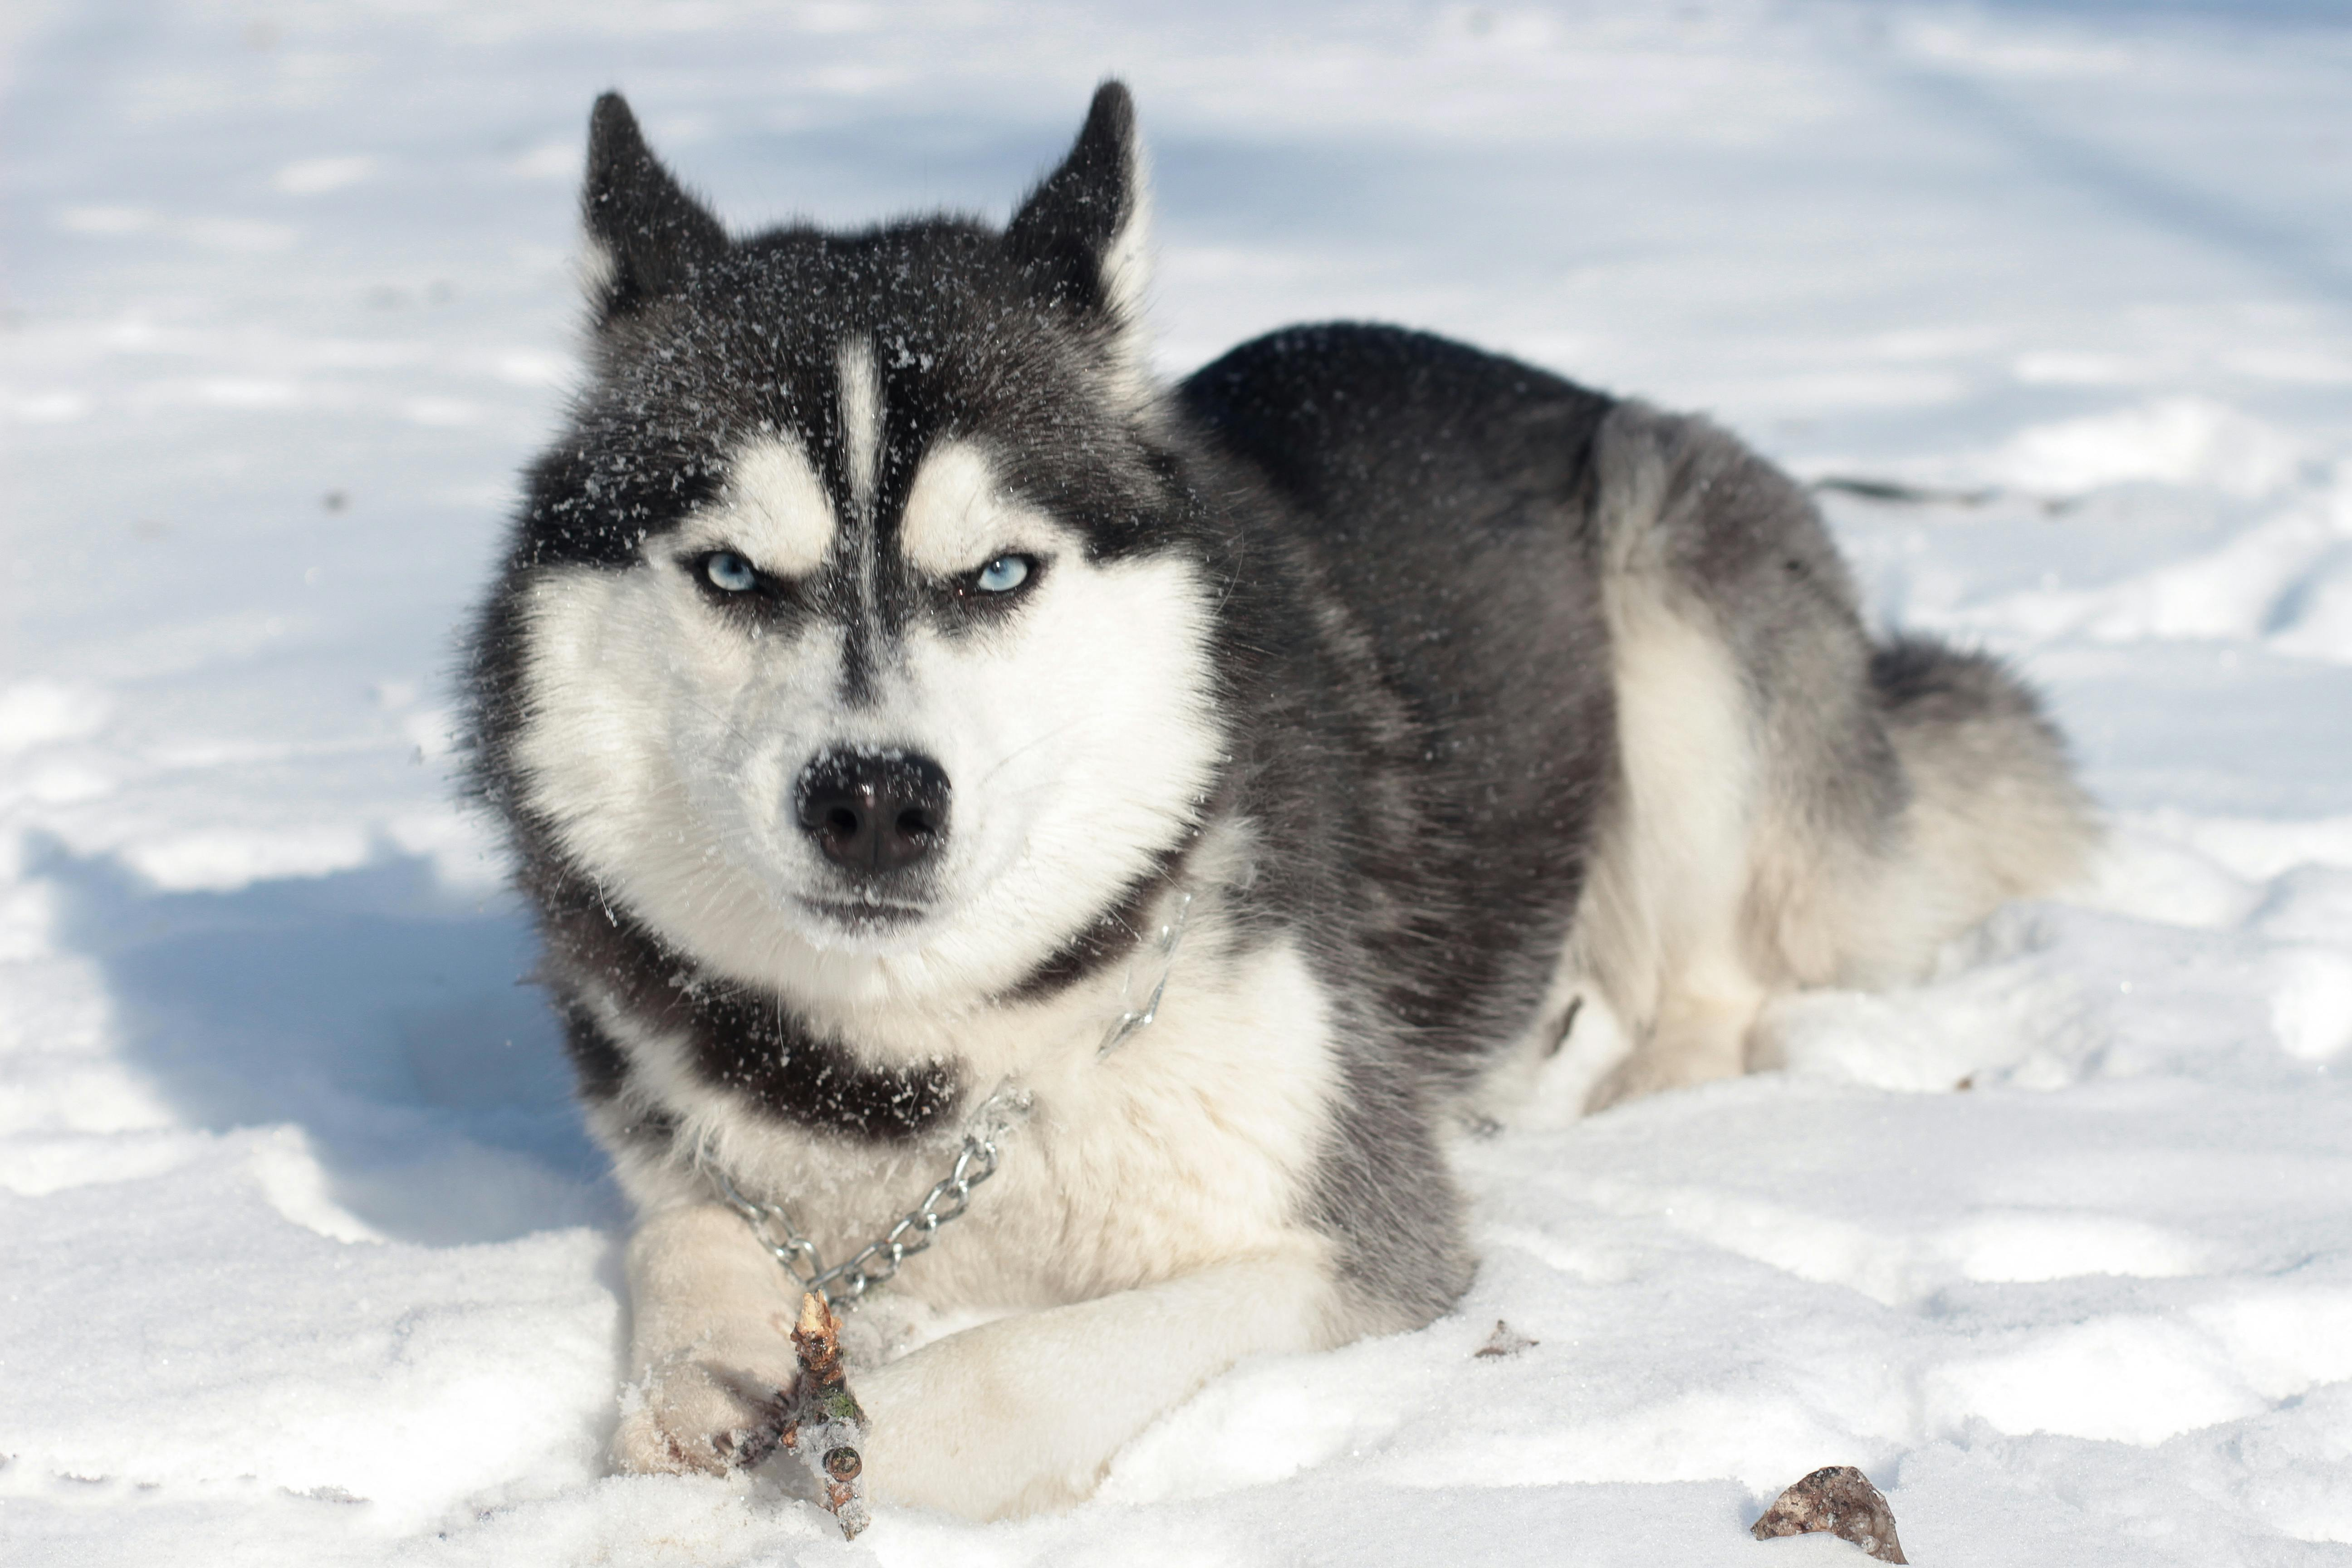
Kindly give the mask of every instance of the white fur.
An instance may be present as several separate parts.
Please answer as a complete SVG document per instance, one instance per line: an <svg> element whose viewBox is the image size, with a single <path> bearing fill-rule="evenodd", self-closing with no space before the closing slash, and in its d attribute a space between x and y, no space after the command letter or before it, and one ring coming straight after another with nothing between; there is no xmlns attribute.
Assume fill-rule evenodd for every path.
<svg viewBox="0 0 2352 1568"><path fill-rule="evenodd" d="M619 262L613 250L600 239L583 230L573 263L574 277L584 296L593 303L600 305L610 294L619 277Z"/></svg>
<svg viewBox="0 0 2352 1568"><path fill-rule="evenodd" d="M1105 248L1097 274L1113 331L1108 346L1106 390L1120 407L1140 410L1158 397L1158 385L1150 367L1150 343L1146 323L1148 297L1151 278L1152 205L1147 153L1139 134L1128 147L1129 175L1126 218Z"/></svg>
<svg viewBox="0 0 2352 1568"><path fill-rule="evenodd" d="M797 1360L789 1337L797 1305L781 1287L779 1268L733 1211L704 1203L646 1215L631 1237L625 1263L633 1313L630 1381L613 1443L614 1458L625 1468L639 1472L723 1470L765 1417L764 1399L793 1383Z"/></svg>
<svg viewBox="0 0 2352 1568"><path fill-rule="evenodd" d="M1127 217L1106 248L1100 269L1106 300L1122 320L1137 323L1142 317L1150 274L1151 196L1146 152L1139 138L1129 148L1130 174Z"/></svg>
<svg viewBox="0 0 2352 1568"><path fill-rule="evenodd" d="M1602 980L1613 1012L1637 1040L1632 1055L1595 1090L1595 1103L1737 1073L1744 1068L1745 1037L1766 993L1746 959L1742 924L1757 780L1748 700L1721 636L1698 605L1675 603L1664 572L1635 545L1612 563L1601 587L1617 693L1621 783L1600 835L1577 926L1578 970Z"/></svg>
<svg viewBox="0 0 2352 1568"><path fill-rule="evenodd" d="M743 445L730 458L728 481L717 504L698 510L677 530L675 554L701 549L729 549L741 554L761 569L780 576L802 575L820 567L834 546L837 527L832 505L812 464L796 441L771 436Z"/></svg>
<svg viewBox="0 0 2352 1568"><path fill-rule="evenodd" d="M1038 512L1013 502L1003 491L985 450L971 440L950 438L933 447L925 456L909 489L900 526L899 550L919 569L945 576L976 568L1008 552L1041 552L1055 542L1072 546L1076 542Z"/></svg>
<svg viewBox="0 0 2352 1568"><path fill-rule="evenodd" d="M1769 991L1750 963L1746 942L1759 778L1749 706L1729 651L1706 609L1675 592L1646 525L1655 498L1634 495L1614 519L1601 585L1618 710L1618 779L1597 826L1579 912L1548 995L1527 1036L1482 1087L1475 1113L1511 1120L1556 1078L1573 1075L1577 1106L1584 1109L1744 1071L1749 1031ZM1573 1052L1555 1066L1561 1025L1573 1006Z"/></svg>
<svg viewBox="0 0 2352 1568"><path fill-rule="evenodd" d="M1111 1458L1151 1421L1248 1354L1329 1349L1353 1336L1334 1303L1326 1248L1302 1233L1295 1247L1267 1255L1223 1254L1215 1265L1152 1285L974 1328L884 1367L857 1385L874 1426L866 1452L877 1500L932 1507L985 1519L1071 1505L1093 1493Z"/></svg>

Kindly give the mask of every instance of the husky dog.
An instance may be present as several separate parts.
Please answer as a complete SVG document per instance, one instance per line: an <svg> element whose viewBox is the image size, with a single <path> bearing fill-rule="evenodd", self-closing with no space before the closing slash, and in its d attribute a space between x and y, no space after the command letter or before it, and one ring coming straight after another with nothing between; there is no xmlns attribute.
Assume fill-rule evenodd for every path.
<svg viewBox="0 0 2352 1568"><path fill-rule="evenodd" d="M614 1458L626 1470L725 1470L772 1447L800 1289L733 1202L787 1214L793 1258L866 1258L831 1286L845 1298L875 1282L930 1340L859 1373L875 1496L991 1518L1081 1500L1141 1428L1240 1359L1417 1327L1449 1310L1474 1267L1444 1145L1502 1081L1521 1082L1589 1002L1629 1046L1592 1104L1743 1071L1767 1000L1797 987L1900 982L2002 900L2047 889L2077 868L2091 830L2057 734L1995 663L1915 638L1873 642L1847 572L1801 489L1719 429L1433 337L1372 325L1301 326L1248 343L1173 387L1154 380L1140 328L1147 206L1129 95L1103 86L1071 151L1004 226L937 216L841 235L793 225L737 239L657 163L618 96L595 105L584 196L593 353L571 426L541 460L472 647L478 781L509 826L589 1116L640 1216L625 1255L634 1328Z"/></svg>

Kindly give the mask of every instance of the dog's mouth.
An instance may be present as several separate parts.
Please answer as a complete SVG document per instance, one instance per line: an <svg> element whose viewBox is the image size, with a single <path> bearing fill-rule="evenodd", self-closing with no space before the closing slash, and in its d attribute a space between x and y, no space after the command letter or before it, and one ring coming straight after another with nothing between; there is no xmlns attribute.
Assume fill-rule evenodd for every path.
<svg viewBox="0 0 2352 1568"><path fill-rule="evenodd" d="M929 903L879 900L831 900L801 896L794 900L801 909L847 935L886 934L899 931L931 916L937 907Z"/></svg>

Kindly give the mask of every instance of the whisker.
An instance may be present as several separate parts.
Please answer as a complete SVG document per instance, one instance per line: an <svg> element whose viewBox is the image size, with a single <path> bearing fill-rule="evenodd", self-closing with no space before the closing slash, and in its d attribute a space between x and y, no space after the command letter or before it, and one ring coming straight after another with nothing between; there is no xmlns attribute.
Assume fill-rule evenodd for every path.
<svg viewBox="0 0 2352 1568"><path fill-rule="evenodd" d="M975 788L984 785L1007 765L1026 753L1078 726L1084 720L1073 720L1056 726L1005 755L973 784Z"/></svg>

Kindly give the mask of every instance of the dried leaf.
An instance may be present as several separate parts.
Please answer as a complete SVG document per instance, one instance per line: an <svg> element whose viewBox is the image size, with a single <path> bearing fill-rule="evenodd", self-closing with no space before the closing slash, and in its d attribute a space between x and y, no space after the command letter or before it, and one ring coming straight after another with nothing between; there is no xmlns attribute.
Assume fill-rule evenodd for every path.
<svg viewBox="0 0 2352 1568"><path fill-rule="evenodd" d="M1785 1490L1750 1529L1758 1541L1811 1532L1827 1532L1859 1545L1871 1558L1889 1563L1907 1563L1896 1536L1895 1521L1885 1499L1860 1469L1846 1465L1819 1468Z"/></svg>
<svg viewBox="0 0 2352 1568"><path fill-rule="evenodd" d="M1498 1319L1487 1341L1472 1352L1475 1358L1496 1359L1514 1356L1540 1342L1511 1330L1506 1321Z"/></svg>

